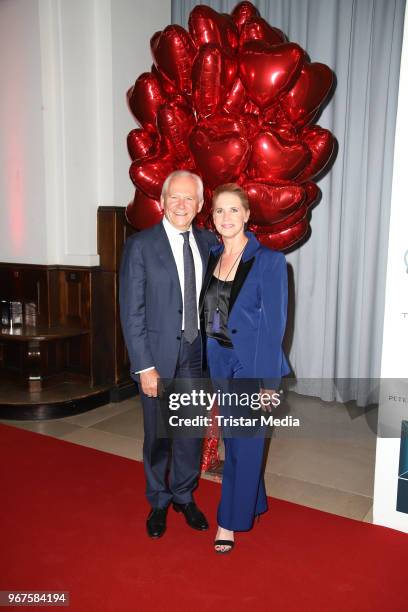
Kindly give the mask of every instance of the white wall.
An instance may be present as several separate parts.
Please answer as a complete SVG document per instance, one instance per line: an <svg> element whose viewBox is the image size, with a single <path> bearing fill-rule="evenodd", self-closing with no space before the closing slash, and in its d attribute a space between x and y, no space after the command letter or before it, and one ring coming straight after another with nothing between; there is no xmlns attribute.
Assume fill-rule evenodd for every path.
<svg viewBox="0 0 408 612"><path fill-rule="evenodd" d="M47 257L44 190L44 165L42 123L41 77L41 58L38 8L37 3L25 0L1 0L0 5L0 70L1 80L0 115L0 261L12 261L21 262L34 260L39 263L46 263Z"/></svg>
<svg viewBox="0 0 408 612"><path fill-rule="evenodd" d="M134 188L128 177L129 167L129 158L126 147L126 135L138 125L127 110L125 93L143 71L149 71L152 64L152 59L150 51L150 38L155 31L162 29L171 23L171 0L156 0L152 1L144 0L112 0L112 47L113 69L113 94L114 142L113 149L114 187L113 200L116 205L127 205L129 201L133 200Z"/></svg>
<svg viewBox="0 0 408 612"><path fill-rule="evenodd" d="M0 5L0 71L3 85L0 103L0 199L2 210L0 229L0 261L53 264L92 265L98 264L96 237L96 210L98 205L126 205L132 198L134 190L128 176L129 162L126 147L126 135L136 125L127 108L125 94L140 73L150 68L151 62L149 43L150 36L170 23L171 13L171 0L140 1L128 0L1 0Z"/></svg>

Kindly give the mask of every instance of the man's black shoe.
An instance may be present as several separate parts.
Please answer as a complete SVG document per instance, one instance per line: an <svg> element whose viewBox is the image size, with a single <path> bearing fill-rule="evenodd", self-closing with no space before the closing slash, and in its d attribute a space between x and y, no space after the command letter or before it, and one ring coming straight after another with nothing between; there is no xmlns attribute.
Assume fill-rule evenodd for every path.
<svg viewBox="0 0 408 612"><path fill-rule="evenodd" d="M207 530L209 526L207 521L204 515L198 508L194 502L190 502L186 504L180 504L173 502L173 507L176 512L182 512L185 518L188 525L194 529L202 531Z"/></svg>
<svg viewBox="0 0 408 612"><path fill-rule="evenodd" d="M148 516L146 524L147 530L148 535L152 538L159 538L165 533L166 527L166 522L168 507L163 508L152 508L152 509Z"/></svg>

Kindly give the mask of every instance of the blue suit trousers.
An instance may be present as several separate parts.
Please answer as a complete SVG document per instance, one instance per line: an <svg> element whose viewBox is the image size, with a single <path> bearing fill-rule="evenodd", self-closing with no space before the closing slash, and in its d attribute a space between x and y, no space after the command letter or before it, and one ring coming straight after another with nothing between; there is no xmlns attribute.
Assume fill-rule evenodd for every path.
<svg viewBox="0 0 408 612"><path fill-rule="evenodd" d="M267 501L264 480L262 471L265 441L264 436L250 437L231 437L231 431L224 432L225 460L223 475L221 499L218 509L217 517L219 526L232 531L245 531L251 529L255 516L264 513L267 509ZM213 386L222 392L230 391L231 387L228 381L232 379L248 379L249 375L239 361L233 348L222 347L214 338L207 338L207 359ZM228 415L233 415L234 410L233 406L228 408ZM223 414L224 410L221 406L219 413Z"/></svg>

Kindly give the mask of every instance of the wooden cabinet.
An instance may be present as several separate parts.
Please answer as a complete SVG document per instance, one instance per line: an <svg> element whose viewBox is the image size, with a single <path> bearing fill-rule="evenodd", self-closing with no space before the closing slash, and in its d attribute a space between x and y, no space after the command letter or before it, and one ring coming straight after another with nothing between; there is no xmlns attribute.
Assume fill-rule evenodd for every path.
<svg viewBox="0 0 408 612"><path fill-rule="evenodd" d="M0 299L36 304L36 326L2 326L0 338L0 414L6 417L36 416L36 407L41 407L41 415L60 416L62 407L72 413L96 406L98 393L101 403L119 399L129 390L134 393L135 386L129 377L129 367L120 325L118 298L118 277L121 254L125 240L134 230L126 222L125 209L120 207L99 207L98 212L98 251L100 255L100 267L72 266L40 266L29 264L0 263Z"/></svg>

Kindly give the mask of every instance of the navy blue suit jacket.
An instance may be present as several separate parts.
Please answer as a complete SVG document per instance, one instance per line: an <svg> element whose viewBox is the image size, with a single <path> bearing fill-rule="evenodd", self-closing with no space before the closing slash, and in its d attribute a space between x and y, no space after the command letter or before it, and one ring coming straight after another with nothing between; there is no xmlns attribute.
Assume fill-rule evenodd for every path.
<svg viewBox="0 0 408 612"><path fill-rule="evenodd" d="M244 251L235 276L231 290L227 328L236 353L239 360L244 367L248 378L261 378L269 388L275 388L281 377L289 373L290 369L282 348L282 343L286 325L287 307L287 267L284 255L261 245L252 232L245 232L249 240ZM200 299L200 312L202 317L205 294L207 290L219 256L224 247L220 244L212 247Z"/></svg>
<svg viewBox="0 0 408 612"><path fill-rule="evenodd" d="M133 235L126 241L121 261L119 298L122 328L129 356L131 376L137 381L139 379L132 373L154 366L162 378L174 378L180 346L182 321L182 296L177 269L168 238L162 222ZM201 255L204 273L206 269L210 247L218 242L213 233L193 227L194 236Z"/></svg>

